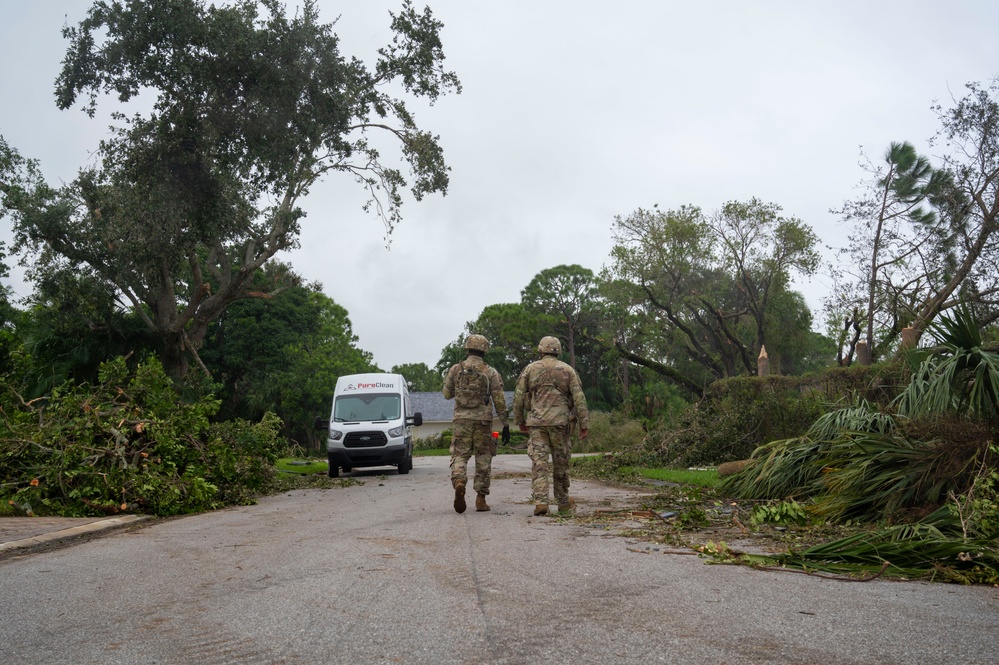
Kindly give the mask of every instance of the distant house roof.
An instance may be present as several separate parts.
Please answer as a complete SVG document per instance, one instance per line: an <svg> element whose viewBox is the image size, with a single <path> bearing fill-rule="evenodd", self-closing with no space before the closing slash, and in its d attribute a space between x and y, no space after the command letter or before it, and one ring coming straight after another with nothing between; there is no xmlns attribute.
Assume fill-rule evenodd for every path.
<svg viewBox="0 0 999 665"><path fill-rule="evenodd" d="M421 412L424 422L451 422L453 418L454 400L445 400L441 392L411 392L410 396L414 412ZM512 407L514 391L505 391L505 397L508 407Z"/></svg>

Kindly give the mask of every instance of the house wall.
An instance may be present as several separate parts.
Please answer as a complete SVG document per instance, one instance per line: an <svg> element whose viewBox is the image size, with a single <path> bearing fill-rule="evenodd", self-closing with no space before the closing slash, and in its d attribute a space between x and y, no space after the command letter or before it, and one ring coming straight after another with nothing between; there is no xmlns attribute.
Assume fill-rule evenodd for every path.
<svg viewBox="0 0 999 665"><path fill-rule="evenodd" d="M438 435L451 427L452 423L439 421L432 422L424 421L422 425L413 428L413 435L415 439L421 439L433 437Z"/></svg>

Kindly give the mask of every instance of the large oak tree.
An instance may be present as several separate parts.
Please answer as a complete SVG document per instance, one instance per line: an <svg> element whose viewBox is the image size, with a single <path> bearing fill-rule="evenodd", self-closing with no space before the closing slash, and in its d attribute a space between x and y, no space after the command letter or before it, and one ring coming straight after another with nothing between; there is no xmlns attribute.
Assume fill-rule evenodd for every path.
<svg viewBox="0 0 999 665"><path fill-rule="evenodd" d="M63 29L70 44L56 86L57 105L65 110L80 102L91 116L107 95L120 102L110 136L98 146L99 165L84 169L71 185L53 190L39 180L7 196L17 207L15 223L21 245L37 250L40 271L69 266L111 284L134 309L155 336L164 365L174 377L184 377L211 324L232 302L259 294L251 285L254 274L280 251L295 247L303 214L298 203L321 178L332 173L348 174L371 193L368 205L392 233L407 186L417 201L430 192L447 193L448 171L437 136L420 129L402 97L423 97L431 104L448 91L461 91L457 77L444 69L439 23L428 8L419 14L407 0L398 14L390 13L393 36L372 67L341 53L332 25L320 23L315 1L307 0L293 17L278 0L238 0L223 5L196 0L102 0L95 3L79 26ZM379 147L397 145L410 174L386 166ZM151 104L151 110L127 116L123 110ZM283 289L280 279L270 290Z"/></svg>
<svg viewBox="0 0 999 665"><path fill-rule="evenodd" d="M818 262L815 233L800 220L780 215L780 207L753 199L747 202L730 202L709 216L693 205L674 210L642 209L615 219L613 263L604 281L628 286L616 294L625 300L616 306L628 310L627 327L615 330L614 345L624 357L655 371L694 395L715 378L755 373L757 358L764 345L772 356L792 351L784 340L797 335L798 329L811 324L805 305L788 289L793 273L812 274Z"/></svg>

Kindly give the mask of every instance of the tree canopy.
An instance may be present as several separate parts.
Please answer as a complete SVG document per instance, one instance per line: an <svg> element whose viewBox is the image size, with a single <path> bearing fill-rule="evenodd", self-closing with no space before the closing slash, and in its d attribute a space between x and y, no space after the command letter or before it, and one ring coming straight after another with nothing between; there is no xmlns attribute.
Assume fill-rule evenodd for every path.
<svg viewBox="0 0 999 665"><path fill-rule="evenodd" d="M347 374L378 371L370 353L359 348L347 311L322 293L319 284L293 286L271 298L250 298L233 303L211 327L202 350L202 356L213 377L221 384L222 403L220 417L224 419L241 418L257 422L268 411L282 418L284 436L307 447L317 448L316 434L312 427L313 418L328 411L337 377ZM267 271L260 270L253 283L259 286L274 279ZM279 266L282 273L290 269L286 266Z"/></svg>
<svg viewBox="0 0 999 665"><path fill-rule="evenodd" d="M281 251L295 247L303 214L298 203L319 180L332 173L349 174L371 194L367 207L383 220L389 234L399 218L406 186L417 201L428 193L448 191L448 171L437 136L419 129L404 100L385 91L391 81L408 96L435 101L448 91L461 91L457 76L444 70L440 27L429 8L418 14L407 0L398 14L390 14L393 37L371 68L341 53L332 25L320 23L315 1L307 0L293 18L277 0L208 4L200 0L119 0L95 2L84 21L63 31L70 43L56 85L57 104L66 110L82 99L83 110L92 116L102 97L114 94L122 110L154 98L150 111L129 116L118 109L111 135L98 146L99 166L85 168L71 185L52 190L37 176L12 196L20 245L40 254L36 275L65 264L79 266L121 293L156 338L165 367L174 378L185 375L210 326L232 302L251 296L253 274ZM395 140L413 179L386 165L371 136L381 133ZM268 287L272 295L288 285L280 279Z"/></svg>
<svg viewBox="0 0 999 665"><path fill-rule="evenodd" d="M911 326L917 340L939 314L963 301L972 305L981 325L999 320L999 273L994 269L999 260L999 156L997 128L999 124L999 80L987 85L967 84L967 93L949 108L934 106L942 126L933 142L942 154L935 160L919 155L911 144L894 142L885 152L883 163L869 166L862 197L849 201L837 212L854 227L835 291L826 303L847 331L852 325L855 331L847 346L847 362L857 339L864 334L875 359L900 351L898 342L902 329Z"/></svg>
<svg viewBox="0 0 999 665"><path fill-rule="evenodd" d="M522 303L533 311L545 313L552 317L555 329L566 342L566 352L568 361L571 366L576 367L576 337L596 321L595 299L597 288L595 277L592 271L576 264L546 269L537 274L521 293Z"/></svg>
<svg viewBox="0 0 999 665"><path fill-rule="evenodd" d="M615 242L611 255L614 262L603 281L614 285L615 309L627 313L626 326L613 330L613 344L626 359L652 369L695 395L710 381L730 376L755 373L757 358L764 345L772 358L792 349L784 344L791 327L809 326L812 318L799 316L787 306L804 302L784 299L793 273L812 274L817 267L816 234L800 220L780 215L780 207L753 199L747 202L730 202L708 216L695 206L683 206L672 211L640 209L628 216L615 218ZM782 334L772 335L779 325Z"/></svg>

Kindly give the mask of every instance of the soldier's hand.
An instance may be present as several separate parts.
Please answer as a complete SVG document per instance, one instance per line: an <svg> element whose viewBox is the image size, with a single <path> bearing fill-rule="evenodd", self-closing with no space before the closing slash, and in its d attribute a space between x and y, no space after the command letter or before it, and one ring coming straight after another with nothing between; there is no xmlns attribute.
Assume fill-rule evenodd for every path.
<svg viewBox="0 0 999 665"><path fill-rule="evenodd" d="M504 425L502 429L501 436L501 440L504 445L510 443L510 430L508 425Z"/></svg>
<svg viewBox="0 0 999 665"><path fill-rule="evenodd" d="M584 439L587 438L588 434L588 429L581 429L579 435L580 439Z"/></svg>
<svg viewBox="0 0 999 665"><path fill-rule="evenodd" d="M519 430L523 433L527 433L529 432L528 428L526 424L520 424L519 426Z"/></svg>

